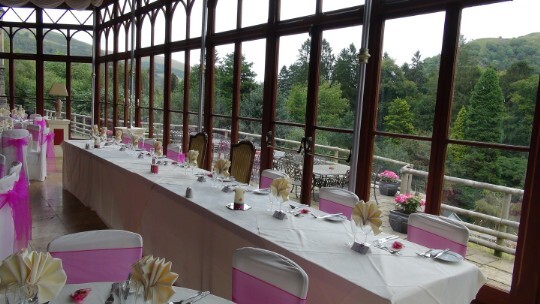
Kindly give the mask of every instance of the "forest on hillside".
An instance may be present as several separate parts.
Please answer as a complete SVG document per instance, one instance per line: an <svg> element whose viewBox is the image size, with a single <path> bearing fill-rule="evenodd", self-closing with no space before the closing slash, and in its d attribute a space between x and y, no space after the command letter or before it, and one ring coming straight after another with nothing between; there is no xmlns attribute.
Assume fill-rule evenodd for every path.
<svg viewBox="0 0 540 304"><path fill-rule="evenodd" d="M457 139L522 146L528 146L530 141L536 94L540 69L540 33L533 33L522 37L509 39L480 39L466 42L462 37L459 50L454 90L450 137ZM411 62L398 66L390 53L383 56L377 129L381 131L430 137L432 133L440 56L424 58L419 51L411 55ZM357 46L352 44L336 53L324 39L321 60L317 125L352 130L358 78ZM499 151L495 149L473 148L450 144L445 174L510 187L523 188L524 176L528 155L524 153ZM296 61L290 65L281 67L278 75L277 118L281 121L303 124L305 116L310 43L308 38L298 49ZM415 169L428 171L430 142L377 137L375 154L413 164ZM240 117L262 118L263 84L256 81L253 65L242 56ZM230 54L216 54L215 93L215 113L230 116L232 109L233 66L234 56ZM87 64L79 64L72 67L72 111L76 113L89 113L91 96L91 67ZM17 102L31 108L35 94L35 62L19 60L14 63L17 71L15 81ZM352 144L350 134L327 132L317 132L316 143L350 150ZM450 202L472 208L485 198L477 191L451 189ZM184 79L173 74L171 110L183 110ZM46 89L52 83L65 77L65 63L48 62L45 71ZM193 65L190 76L190 110L197 111L199 70L197 65ZM276 131L276 137L299 141L303 134L302 129L279 126ZM142 74L142 107L147 107L149 98L149 71L146 67ZM154 89L155 108L161 109L163 104L163 78L157 78ZM261 123L242 120L240 131L260 134ZM123 102L123 63L119 63L120 98L119 103ZM230 119L215 119L216 127L230 128ZM155 122L162 122L160 115L154 115ZM111 101L112 86L107 97ZM423 191L423 185L417 184L418 189ZM106 75L100 75L102 84ZM182 123L173 119L174 124Z"/></svg>

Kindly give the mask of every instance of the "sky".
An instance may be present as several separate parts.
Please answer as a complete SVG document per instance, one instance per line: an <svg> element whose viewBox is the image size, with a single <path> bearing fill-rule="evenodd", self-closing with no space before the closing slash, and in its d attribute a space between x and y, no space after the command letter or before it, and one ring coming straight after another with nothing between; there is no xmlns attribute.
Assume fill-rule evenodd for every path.
<svg viewBox="0 0 540 304"><path fill-rule="evenodd" d="M522 36L534 32L540 32L540 22L537 15L540 10L540 0L516 0L512 1L464 9L462 16L461 33L468 41L480 38L509 38ZM422 59L440 54L444 21L444 12L389 20L385 23L385 32L383 44L383 52L387 52L398 64L409 63L412 56L416 51L420 51ZM342 49L347 47L353 42L358 50L361 44L362 26L353 27L323 32L323 38L328 40L336 58ZM262 81L264 73L265 40L243 42L242 50L248 62L253 62L253 68L257 75L257 80ZM280 46L279 66L290 65L296 60L299 47L310 36L304 34L281 37ZM244 14L242 23L246 26L264 23L267 19L267 10L268 0L244 0ZM236 12L236 0L220 0L217 7L216 22L217 32L229 30L235 28ZM281 14L283 20L311 14L315 12L315 0L284 0ZM328 11L356 5L364 4L364 0L324 0L323 11ZM173 36L177 39L183 39L185 30L182 24L173 19L174 29ZM202 4L196 4L192 16L192 24L201 24ZM218 54L222 56L233 51L233 45L217 46ZM200 36L200 26L193 26L191 32L192 37ZM183 62L183 53L175 53L172 58ZM198 54L192 54L192 63L198 63ZM143 28L143 37L148 37L148 28ZM49 14L54 18L55 11ZM163 31L157 31L162 37ZM89 38L86 42L92 43ZM162 21L158 18L158 24Z"/></svg>

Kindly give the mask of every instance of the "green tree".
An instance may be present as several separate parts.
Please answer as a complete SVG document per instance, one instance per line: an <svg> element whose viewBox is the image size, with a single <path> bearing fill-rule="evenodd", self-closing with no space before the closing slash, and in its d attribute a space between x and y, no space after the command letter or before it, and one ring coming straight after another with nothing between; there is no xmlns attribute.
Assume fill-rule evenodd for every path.
<svg viewBox="0 0 540 304"><path fill-rule="evenodd" d="M400 98L396 98L391 102L389 106L388 113L384 118L384 126L386 131L395 133L408 134L414 134L413 117L410 111L410 107L406 100Z"/></svg>
<svg viewBox="0 0 540 304"><path fill-rule="evenodd" d="M499 85L499 79L496 72L493 68L488 68L482 75L476 84L471 95L463 130L464 139L482 142L500 143L502 139L503 103L503 98L502 91ZM501 173L500 167L498 166L497 159L500 153L497 149L489 149L470 147L460 163L464 172L464 178L496 184L498 184Z"/></svg>
<svg viewBox="0 0 540 304"><path fill-rule="evenodd" d="M352 111L355 109L358 87L359 69L359 62L357 58L357 48L351 43L348 48L342 49L337 58L334 68L332 79L332 84L337 83L341 84L342 96L349 101L349 107Z"/></svg>

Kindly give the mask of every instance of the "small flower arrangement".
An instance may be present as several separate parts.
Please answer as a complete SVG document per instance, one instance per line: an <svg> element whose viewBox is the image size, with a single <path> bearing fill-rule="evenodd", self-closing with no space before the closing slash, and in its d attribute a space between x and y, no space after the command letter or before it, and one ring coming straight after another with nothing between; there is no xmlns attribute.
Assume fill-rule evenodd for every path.
<svg viewBox="0 0 540 304"><path fill-rule="evenodd" d="M397 208L402 210L406 213L410 214L415 212L419 209L418 208L425 205L425 200L421 198L421 197L417 195L407 194L399 194L399 195L395 197L395 200Z"/></svg>
<svg viewBox="0 0 540 304"><path fill-rule="evenodd" d="M386 170L378 174L378 176L380 179L380 181L390 183L398 183L398 181L400 177L394 172L389 170Z"/></svg>
<svg viewBox="0 0 540 304"><path fill-rule="evenodd" d="M392 248L392 249L399 250L403 249L404 245L400 242L399 241L395 241L394 243L393 241Z"/></svg>

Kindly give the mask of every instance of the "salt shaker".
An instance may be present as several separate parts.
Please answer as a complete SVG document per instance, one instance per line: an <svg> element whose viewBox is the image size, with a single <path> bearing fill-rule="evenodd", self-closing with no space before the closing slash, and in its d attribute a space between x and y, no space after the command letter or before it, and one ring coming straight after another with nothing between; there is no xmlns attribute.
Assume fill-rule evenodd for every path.
<svg viewBox="0 0 540 304"><path fill-rule="evenodd" d="M193 192L191 187L187 187L186 190L186 195L185 193L186 198L192 198L193 196Z"/></svg>

